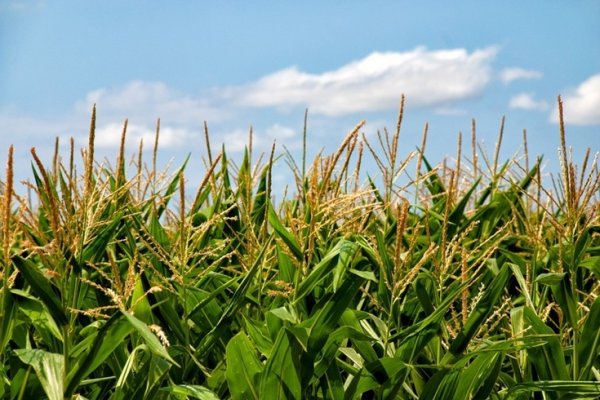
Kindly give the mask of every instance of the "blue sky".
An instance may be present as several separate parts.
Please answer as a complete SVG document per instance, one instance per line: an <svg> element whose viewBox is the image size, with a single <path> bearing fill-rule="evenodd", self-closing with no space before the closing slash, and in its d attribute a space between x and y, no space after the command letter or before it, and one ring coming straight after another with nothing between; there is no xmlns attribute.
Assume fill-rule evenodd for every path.
<svg viewBox="0 0 600 400"><path fill-rule="evenodd" d="M579 159L586 148L600 151L600 1L422 1L343 1L277 1L194 2L190 1L78 1L0 0L0 153L14 143L19 177L29 177L29 149L34 146L49 161L55 137L59 136L65 150L71 135L81 147L86 143L89 115L93 102L98 104L98 149L113 159L124 118L129 118L129 144L133 150L141 137L150 147L156 119L161 117L161 157L180 163L189 152L195 161L205 154L202 125L207 120L213 143L225 142L231 154L242 150L250 126L254 128L256 148L269 149L273 140L293 150L300 148L304 109L309 108L308 138L311 155L324 148L333 150L351 128L365 118L367 135L385 127L394 130L400 95L406 93L406 111L401 140L406 155L415 148L425 123L429 122L428 156L437 163L445 155L454 156L458 131L469 137L472 117L476 119L478 139L492 152L502 116L506 116L504 157L509 157L520 148L523 129L527 129L530 153L545 154L550 171L557 169L558 130L555 113L557 94L564 96L568 140Z"/></svg>

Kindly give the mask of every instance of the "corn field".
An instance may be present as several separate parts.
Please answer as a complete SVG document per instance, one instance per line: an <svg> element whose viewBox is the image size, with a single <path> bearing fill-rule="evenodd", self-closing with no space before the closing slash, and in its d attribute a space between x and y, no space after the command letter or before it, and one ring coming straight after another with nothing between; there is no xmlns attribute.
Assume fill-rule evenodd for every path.
<svg viewBox="0 0 600 400"><path fill-rule="evenodd" d="M395 132L382 131L372 140L361 134L362 122L348 134L335 152L297 163L288 153L255 157L250 144L237 164L227 157L226 150L214 151L206 129L206 174L200 182L186 182L185 165L171 173L156 171L157 135L152 160L145 161L141 152L126 163L127 122L115 163L99 163L94 159L95 108L92 117L88 146L79 161L73 142L66 159L57 150L51 163L44 164L32 149L33 172L27 195L20 194L13 181L13 151L11 147L1 193L0 396L7 399L472 399L599 399L600 395L600 178L597 159L590 151L578 165L571 158L562 121L560 125L560 174L549 178L541 169L542 158L529 159L524 135L524 155L503 163L498 157L503 130L491 156L478 146L474 123L469 150L459 136L455 160L434 165L426 157L426 127L420 149L400 156L401 107ZM287 166L295 176L291 189L275 204L272 181L273 169ZM379 170L363 171L367 159Z"/></svg>

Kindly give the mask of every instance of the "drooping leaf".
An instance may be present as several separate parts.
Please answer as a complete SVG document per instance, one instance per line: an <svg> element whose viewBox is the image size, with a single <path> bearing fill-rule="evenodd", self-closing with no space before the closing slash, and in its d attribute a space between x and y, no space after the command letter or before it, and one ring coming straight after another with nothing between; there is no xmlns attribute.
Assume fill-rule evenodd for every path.
<svg viewBox="0 0 600 400"><path fill-rule="evenodd" d="M21 360L24 363L31 366L35 371L38 378L49 400L63 400L64 396L64 357L60 354L51 353L38 349L19 349L14 352Z"/></svg>
<svg viewBox="0 0 600 400"><path fill-rule="evenodd" d="M164 346L157 337L150 329L147 325L126 311L122 310L121 313L125 316L127 320L131 325L140 335L144 340L150 351L154 354L165 359L173 364L179 366L172 358Z"/></svg>
<svg viewBox="0 0 600 400"><path fill-rule="evenodd" d="M19 310L29 318L46 343L51 344L54 338L63 341L63 336L61 331L50 314L39 300L25 292L14 288L11 292L16 298Z"/></svg>
<svg viewBox="0 0 600 400"><path fill-rule="evenodd" d="M22 274L34 292L46 306L56 322L61 326L66 325L68 321L67 315L61 303L61 298L58 291L54 290L49 281L31 261L17 255L13 257L13 262L15 266Z"/></svg>
<svg viewBox="0 0 600 400"><path fill-rule="evenodd" d="M167 392L176 395L189 397L194 398L200 400L219 400L219 398L214 392L207 388L203 386L195 385L189 385L181 384L179 385L171 385L167 387L161 389L161 391Z"/></svg>

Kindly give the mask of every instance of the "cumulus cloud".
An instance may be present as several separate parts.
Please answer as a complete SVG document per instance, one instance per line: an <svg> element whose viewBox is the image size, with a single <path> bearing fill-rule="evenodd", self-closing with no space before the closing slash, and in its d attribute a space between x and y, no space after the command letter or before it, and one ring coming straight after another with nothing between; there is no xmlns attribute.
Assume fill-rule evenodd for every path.
<svg viewBox="0 0 600 400"><path fill-rule="evenodd" d="M569 124L578 125L600 125L600 73L592 76L583 82L572 92L566 94L563 98L563 107L565 122ZM552 122L558 122L558 112L555 110L551 116Z"/></svg>
<svg viewBox="0 0 600 400"><path fill-rule="evenodd" d="M516 67L514 68L507 68L502 70L499 75L500 80L505 84L508 84L516 80L525 80L538 79L542 78L543 74L539 71L531 70Z"/></svg>
<svg viewBox="0 0 600 400"><path fill-rule="evenodd" d="M71 127L66 121L54 118L40 117L34 117L13 109L0 109L0 138L4 139L21 140L31 140L32 137L54 137L59 135Z"/></svg>
<svg viewBox="0 0 600 400"><path fill-rule="evenodd" d="M159 137L159 147L164 148L181 147L193 141L199 140L199 134L193 134L187 130L182 128L174 128L168 127L161 127ZM96 147L101 148L114 148L119 146L123 128L123 124L111 123L107 123L99 126L96 130L95 141ZM128 144L137 146L141 140L148 145L153 145L155 138L155 130L144 125L134 124L128 124L126 140ZM84 138L81 138L81 143L85 144Z"/></svg>
<svg viewBox="0 0 600 400"><path fill-rule="evenodd" d="M279 124L274 124L262 129L253 129L253 147L259 151L268 151L274 140L280 145L284 145L289 148L295 148L298 143L298 136L295 129ZM221 140L226 146L227 152L238 152L243 151L248 144L249 138L249 129L234 129L228 131L216 133L216 138Z"/></svg>
<svg viewBox="0 0 600 400"><path fill-rule="evenodd" d="M123 86L114 88L103 88L91 91L85 96L85 100L81 101L76 105L78 109L88 112L92 104L96 103L98 107L98 114L112 119L116 118L121 119L128 118L132 120L163 117L169 121L178 124L195 124L199 126L203 120L219 121L226 115L222 110L211 105L208 99L193 96L176 91L162 82L132 81Z"/></svg>
<svg viewBox="0 0 600 400"><path fill-rule="evenodd" d="M226 112L222 109L211 104L212 99L207 97L195 96L177 91L162 82L132 81L122 86L110 88L101 88L88 92L83 100L76 103L75 108L75 116L89 116L92 105L97 104L97 131L96 136L97 146L101 148L118 147L125 117L129 120L127 135L127 141L129 145L139 143L140 138L147 144L154 142L156 120L161 117L161 126L159 140L159 145L164 148L174 148L187 146L192 141L200 141L203 120L214 122L222 121L226 116Z"/></svg>
<svg viewBox="0 0 600 400"><path fill-rule="evenodd" d="M533 94L529 93L520 93L510 99L509 104L509 108L540 111L544 111L548 109L549 106L547 102L542 100L535 100Z"/></svg>
<svg viewBox="0 0 600 400"><path fill-rule="evenodd" d="M490 47L470 52L464 49L441 50L431 51L423 47L406 52L374 52L364 58L345 65L335 70L317 74L313 74L291 67L275 72L247 85L229 88L226 92L226 96L239 105L254 107L275 107L308 106L313 113L334 116L357 112L376 111L395 108L402 93L406 95L410 104L418 106L439 105L475 96L481 93L491 79L491 63L497 53L497 47Z"/></svg>
<svg viewBox="0 0 600 400"><path fill-rule="evenodd" d="M291 139L296 136L296 130L289 127L283 126L279 124L274 124L266 129L265 132L266 136L272 139L277 139L282 140Z"/></svg>

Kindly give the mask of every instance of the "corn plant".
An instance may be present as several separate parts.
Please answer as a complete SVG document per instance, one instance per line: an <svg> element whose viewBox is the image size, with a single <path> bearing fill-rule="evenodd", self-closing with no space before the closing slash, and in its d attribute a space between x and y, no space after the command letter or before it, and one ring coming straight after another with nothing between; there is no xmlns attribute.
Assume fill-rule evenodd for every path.
<svg viewBox="0 0 600 400"><path fill-rule="evenodd" d="M382 131L372 141L360 133L365 122L358 123L331 155L320 154L308 165L304 152L300 167L288 152L279 156L274 145L270 155L255 157L250 133L248 147L235 163L223 148L217 153L211 146L206 124L206 174L200 182L186 181L186 162L174 172L157 171L159 121L150 164L144 160L142 146L129 164L126 160L127 121L115 163L97 161L94 155L96 114L93 110L88 144L79 163L72 139L67 160L60 155L58 140L52 162L45 165L32 148L32 179L24 196L14 187L12 146L2 187L2 256L0 304L0 396L11 399L190 399L358 399L551 399L600 397L600 284L600 178L597 158L588 152L579 167L570 157L562 121L560 125L560 175L546 177L541 158L530 164L525 133L523 154L502 164L498 157L505 124L491 157L477 144L475 122L471 136L471 155L466 158L460 135L455 159L432 165L426 154L427 124L420 148L402 157L399 152L404 100L394 132ZM272 187L272 168L286 162L294 176L293 186L277 204ZM368 158L379 170L364 171Z"/></svg>

